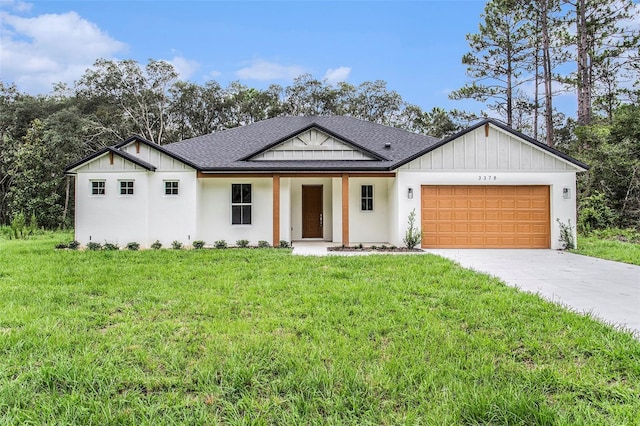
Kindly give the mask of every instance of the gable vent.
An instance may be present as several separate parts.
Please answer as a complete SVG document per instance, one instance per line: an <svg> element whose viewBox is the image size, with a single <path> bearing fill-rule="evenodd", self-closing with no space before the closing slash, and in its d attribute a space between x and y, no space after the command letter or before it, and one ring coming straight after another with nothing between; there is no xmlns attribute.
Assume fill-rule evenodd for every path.
<svg viewBox="0 0 640 426"><path fill-rule="evenodd" d="M386 144L385 142L385 148L387 149L391 148L391 143L387 142Z"/></svg>

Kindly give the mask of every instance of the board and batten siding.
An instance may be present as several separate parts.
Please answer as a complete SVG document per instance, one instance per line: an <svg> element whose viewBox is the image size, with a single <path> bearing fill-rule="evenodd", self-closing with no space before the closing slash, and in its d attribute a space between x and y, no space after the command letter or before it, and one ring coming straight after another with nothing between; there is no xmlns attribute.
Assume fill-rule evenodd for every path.
<svg viewBox="0 0 640 426"><path fill-rule="evenodd" d="M121 148L121 149L129 154L134 156L145 162L152 164L156 167L156 171L192 171L194 169L180 161L173 158L155 149L153 149L147 145L142 143L136 146L136 140L127 145Z"/></svg>
<svg viewBox="0 0 640 426"><path fill-rule="evenodd" d="M373 157L340 140L317 129L310 129L295 136L251 158L252 161L293 160L372 160Z"/></svg>
<svg viewBox="0 0 640 426"><path fill-rule="evenodd" d="M576 171L576 167L567 161L555 156L544 150L520 139L513 135L491 126L489 130L489 136L485 137L485 128L481 127L458 138L402 166L399 170L462 171L528 171L543 172Z"/></svg>

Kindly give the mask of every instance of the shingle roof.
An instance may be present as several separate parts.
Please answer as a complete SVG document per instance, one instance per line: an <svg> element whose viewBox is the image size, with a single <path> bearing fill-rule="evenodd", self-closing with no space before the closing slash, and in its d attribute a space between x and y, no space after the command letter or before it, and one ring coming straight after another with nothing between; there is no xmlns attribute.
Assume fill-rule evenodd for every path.
<svg viewBox="0 0 640 426"><path fill-rule="evenodd" d="M403 160L438 143L439 139L350 117L336 116L312 116L310 117L278 117L244 126L202 136L167 145L164 149L197 165L199 169L206 171L268 171L285 170L289 171L328 170L391 170ZM312 127L316 127L352 145L356 148L371 153L381 160L332 160L288 161L247 161L246 158Z"/></svg>
<svg viewBox="0 0 640 426"><path fill-rule="evenodd" d="M157 167L136 157L116 147L105 147L82 159L73 163L65 168L65 173L69 172L73 169L85 163L106 153L113 153L113 154L121 157L150 171L155 171Z"/></svg>

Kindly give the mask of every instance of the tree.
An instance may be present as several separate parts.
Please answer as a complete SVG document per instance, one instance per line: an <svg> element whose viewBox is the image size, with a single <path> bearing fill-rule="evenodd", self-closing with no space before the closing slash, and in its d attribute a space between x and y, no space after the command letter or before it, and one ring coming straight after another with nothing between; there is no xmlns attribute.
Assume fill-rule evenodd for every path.
<svg viewBox="0 0 640 426"><path fill-rule="evenodd" d="M580 125L590 125L593 115L593 101L597 94L605 97L601 102L605 107L611 120L614 105L613 101L618 88L616 83L621 69L627 66L631 52L638 49L638 28L632 26L632 16L637 12L633 0L566 0L573 7L571 20L575 25L575 35L568 37L568 42L575 46L577 70L573 83L577 90L578 105L577 120Z"/></svg>
<svg viewBox="0 0 640 426"><path fill-rule="evenodd" d="M88 105L94 105L85 112L91 112L96 123L101 124L104 129L111 132L118 139L124 139L132 133L136 133L155 143L162 144L168 120L169 90L178 77L172 65L164 61L150 60L143 70L135 60L116 61L100 59L94 63L94 68L86 71L77 84L77 95L86 100Z"/></svg>
<svg viewBox="0 0 640 426"><path fill-rule="evenodd" d="M450 99L460 99L469 98L484 102L491 99L495 102L488 107L504 116L509 126L513 125L514 94L515 89L527 81L520 78L526 66L526 59L531 53L528 35L532 31L530 23L526 20L522 11L518 6L518 2L510 0L492 0L487 3L482 17L483 21L479 27L479 33L466 35L471 51L463 56L462 61L467 67L467 75L472 78L472 82L450 94Z"/></svg>

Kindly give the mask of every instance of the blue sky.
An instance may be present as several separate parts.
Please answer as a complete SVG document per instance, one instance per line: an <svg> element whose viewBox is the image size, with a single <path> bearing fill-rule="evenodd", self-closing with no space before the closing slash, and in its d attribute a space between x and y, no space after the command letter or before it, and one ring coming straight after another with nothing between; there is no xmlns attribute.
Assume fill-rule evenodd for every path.
<svg viewBox="0 0 640 426"><path fill-rule="evenodd" d="M57 80L72 84L97 58L134 59L143 64L150 58L171 61L184 79L200 83L214 79L224 86L235 80L252 87L264 88L273 83L288 85L297 74L307 72L320 79L326 78L329 82L344 81L356 85L366 81L383 80L406 100L428 110L435 106L480 111L484 105L471 101L450 101L447 93L462 86L467 80L461 58L468 48L464 35L476 31L485 2L477 0L463 1L349 1L335 2L313 1L59 1L36 1L0 0L2 43L0 47L0 73L3 83L15 82L21 90L33 93L48 93Z"/></svg>

